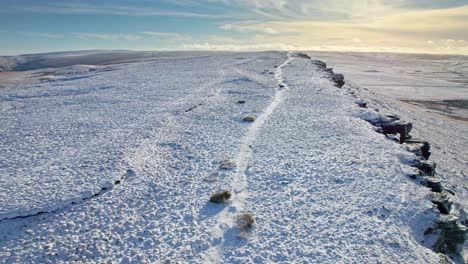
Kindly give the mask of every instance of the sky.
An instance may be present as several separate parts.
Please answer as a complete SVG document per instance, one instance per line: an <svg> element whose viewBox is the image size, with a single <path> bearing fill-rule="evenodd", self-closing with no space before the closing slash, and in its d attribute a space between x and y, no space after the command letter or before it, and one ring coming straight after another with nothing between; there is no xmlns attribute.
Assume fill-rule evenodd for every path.
<svg viewBox="0 0 468 264"><path fill-rule="evenodd" d="M468 55L468 0L275 0L100 0L48 0L0 0L0 55L8 55L60 51L99 49L162 50L230 50L237 51L260 50L321 50L344 51L406 52L417 53L460 54Z"/></svg>

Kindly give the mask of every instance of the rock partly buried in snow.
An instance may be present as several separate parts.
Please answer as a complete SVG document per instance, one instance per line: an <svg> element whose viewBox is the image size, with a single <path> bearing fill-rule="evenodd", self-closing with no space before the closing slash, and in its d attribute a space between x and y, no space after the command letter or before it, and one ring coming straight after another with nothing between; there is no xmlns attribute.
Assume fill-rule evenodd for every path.
<svg viewBox="0 0 468 264"><path fill-rule="evenodd" d="M295 53L294 56L301 58L310 59L312 58L308 55L304 53Z"/></svg>
<svg viewBox="0 0 468 264"><path fill-rule="evenodd" d="M219 191L212 194L210 198L210 202L219 204L220 203L226 203L231 197L231 192L224 190L223 191Z"/></svg>
<svg viewBox="0 0 468 264"><path fill-rule="evenodd" d="M242 120L246 122L254 122L255 121L255 117L251 116L245 116Z"/></svg>
<svg viewBox="0 0 468 264"><path fill-rule="evenodd" d="M405 145L408 149L410 151L421 157L425 158L427 160L430 156L431 155L430 148L430 143L426 141L412 140L406 140L405 143Z"/></svg>
<svg viewBox="0 0 468 264"><path fill-rule="evenodd" d="M426 183L429 188L434 192L442 192L443 190L442 184L441 183L441 179L438 177L427 177L426 179Z"/></svg>
<svg viewBox="0 0 468 264"><path fill-rule="evenodd" d="M395 115L391 114L383 115L385 114L378 113L378 110L375 110L375 112L371 110L365 110L360 114L360 118L361 118L367 121L376 126L378 126L383 123L388 123L390 122L399 120L399 117Z"/></svg>
<svg viewBox="0 0 468 264"><path fill-rule="evenodd" d="M228 160L224 160L220 162L220 169L228 170L233 169L236 167L236 163L234 161Z"/></svg>
<svg viewBox="0 0 468 264"><path fill-rule="evenodd" d="M436 164L435 162L422 160L418 162L417 167L424 175L430 176L434 176L435 174Z"/></svg>
<svg viewBox="0 0 468 264"><path fill-rule="evenodd" d="M367 102L363 101L365 100L360 99L358 100L355 101L355 102L359 107L363 108L367 108Z"/></svg>
<svg viewBox="0 0 468 264"><path fill-rule="evenodd" d="M326 69L326 63L322 61L316 60L314 60L313 63L314 64L318 66L319 68Z"/></svg>
<svg viewBox="0 0 468 264"><path fill-rule="evenodd" d="M332 80L335 82L336 86L340 88L344 86L345 82L344 79L344 75L342 74L333 74L332 76Z"/></svg>
<svg viewBox="0 0 468 264"><path fill-rule="evenodd" d="M409 171L405 174L409 177L414 180L415 180L421 177L422 175L419 169L417 169L415 165L407 162L404 162L404 163L413 167L415 169L407 170Z"/></svg>
<svg viewBox="0 0 468 264"><path fill-rule="evenodd" d="M467 230L465 226L459 222L459 218L453 215L449 215L441 218L438 224L438 226L441 231L439 237L434 245L434 251L445 254L458 254L462 252L464 243L466 240L466 236Z"/></svg>
<svg viewBox="0 0 468 264"><path fill-rule="evenodd" d="M240 104L244 104L247 102L244 100L240 100L236 103Z"/></svg>
<svg viewBox="0 0 468 264"><path fill-rule="evenodd" d="M441 214L449 214L452 208L453 202L449 195L445 192L439 193L434 192L430 194L430 201L436 205L438 209Z"/></svg>
<svg viewBox="0 0 468 264"><path fill-rule="evenodd" d="M370 111L366 111L361 114L361 118L369 122L378 128L376 132L382 133L386 135L391 134L395 134L393 135L399 134L400 138L398 142L403 143L412 137L408 134L412 131L412 123L399 120L400 118L396 115L389 114L385 115L382 115L375 112Z"/></svg>

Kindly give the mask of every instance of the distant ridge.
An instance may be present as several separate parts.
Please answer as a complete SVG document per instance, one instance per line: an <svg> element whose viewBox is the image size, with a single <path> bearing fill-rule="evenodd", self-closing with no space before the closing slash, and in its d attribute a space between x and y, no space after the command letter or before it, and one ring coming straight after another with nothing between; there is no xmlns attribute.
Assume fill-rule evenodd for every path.
<svg viewBox="0 0 468 264"><path fill-rule="evenodd" d="M24 54L16 56L0 56L0 71L19 71L34 70L46 68L55 68L64 67L81 64L96 65L103 65L119 63L124 63L150 61L157 59L172 58L177 58L185 56L185 54L206 54L209 52L201 51L197 51L193 52L189 51L176 52L164 51L143 51L121 50L82 50L80 51L70 51L30 54Z"/></svg>

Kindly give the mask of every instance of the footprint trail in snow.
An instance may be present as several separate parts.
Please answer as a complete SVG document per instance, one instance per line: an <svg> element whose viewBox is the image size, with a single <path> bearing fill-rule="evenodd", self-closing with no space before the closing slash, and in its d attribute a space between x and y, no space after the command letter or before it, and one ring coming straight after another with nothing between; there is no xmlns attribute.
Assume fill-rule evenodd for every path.
<svg viewBox="0 0 468 264"><path fill-rule="evenodd" d="M285 98L286 91L290 89L284 81L282 69L294 59L288 52L287 59L284 63L277 67L275 74L275 78L277 81L277 87L272 101L256 119L250 126L241 141L239 152L236 158L236 169L233 180L231 184L231 188L233 192L232 203L217 215L217 223L212 231L215 241L214 245L207 250L202 258L203 259L212 263L222 263L222 257L225 240L229 235L228 231L235 227L236 221L236 216L244 211L245 202L249 195L248 186L247 171L249 167L249 162L252 156L252 146L259 131L270 116Z"/></svg>

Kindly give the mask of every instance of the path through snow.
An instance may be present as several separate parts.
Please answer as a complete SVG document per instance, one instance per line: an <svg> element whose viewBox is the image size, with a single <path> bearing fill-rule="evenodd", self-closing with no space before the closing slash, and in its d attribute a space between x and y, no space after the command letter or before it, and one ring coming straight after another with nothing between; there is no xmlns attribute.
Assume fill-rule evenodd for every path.
<svg viewBox="0 0 468 264"><path fill-rule="evenodd" d="M231 184L231 190L233 191L232 202L221 212L217 216L217 224L212 232L219 244L211 246L206 252L206 256L201 258L207 261L214 263L222 263L223 250L226 236L234 234L226 231L236 229L236 218L240 213L244 212L244 207L245 201L249 196L247 176L246 174L252 154L252 145L255 140L258 133L264 123L283 100L285 93L289 88L283 81L282 74L282 69L293 60L290 53L288 53L286 61L276 68L275 77L277 81L274 98L266 108L255 120L249 127L242 139L238 154L235 160L236 167L233 180ZM227 239L233 239L235 237Z"/></svg>

